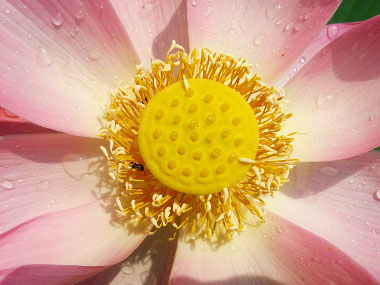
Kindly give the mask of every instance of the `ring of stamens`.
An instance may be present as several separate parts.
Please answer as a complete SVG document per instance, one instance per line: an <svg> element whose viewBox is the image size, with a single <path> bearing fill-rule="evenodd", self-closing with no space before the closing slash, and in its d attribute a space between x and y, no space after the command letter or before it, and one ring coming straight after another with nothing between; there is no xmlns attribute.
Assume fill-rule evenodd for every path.
<svg viewBox="0 0 380 285"><path fill-rule="evenodd" d="M264 204L262 197L279 190L280 186L287 181L289 171L298 160L288 159L291 151L292 134L286 135L280 133L282 123L292 115L283 113L280 103L284 98L284 94L262 83L257 75L250 74L249 66L243 59L235 60L231 56L219 53L214 53L206 49L195 49L188 55L180 45L173 43L164 61L152 60L152 71L144 71L142 65L138 66L133 85L125 85L120 82L120 87L111 94L111 100L106 114L109 122L100 135L111 144L109 150L102 147L112 169L110 176L121 184L116 202L119 216L133 218L137 221L150 220L156 229L171 224L175 228L186 228L192 237L202 236L211 237L215 234L224 233L231 239L235 233L243 230L250 214L257 217L261 221L265 220L262 211ZM258 149L255 157L242 157L231 155L230 159L249 166L245 176L233 185L226 187L215 193L196 195L179 192L160 182L146 166L143 171L136 169L135 165L145 165L138 143L139 127L144 110L157 93L185 78L196 78L209 79L225 85L239 93L252 109L257 121L259 133ZM178 153L186 153L187 149L178 147ZM229 130L222 130L221 135L229 136ZM152 136L161 136L160 131L153 131ZM158 148L156 152L165 154L166 150ZM189 110L196 111L197 107L190 105ZM207 170L200 170L200 174L207 175ZM169 160L168 168L175 166ZM175 105L181 102L170 102Z"/></svg>

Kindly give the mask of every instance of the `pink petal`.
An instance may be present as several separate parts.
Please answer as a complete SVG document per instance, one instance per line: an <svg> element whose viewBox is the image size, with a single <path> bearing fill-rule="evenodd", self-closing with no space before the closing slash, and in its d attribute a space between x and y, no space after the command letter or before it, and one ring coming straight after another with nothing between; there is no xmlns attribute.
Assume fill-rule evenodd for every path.
<svg viewBox="0 0 380 285"><path fill-rule="evenodd" d="M168 284L168 281L173 262L177 244L177 240L172 241L168 239L173 238L173 228L167 227L160 230L155 234L147 237L133 253L125 260L121 263L117 264L102 272L77 285L101 285L106 284L110 285L129 284Z"/></svg>
<svg viewBox="0 0 380 285"><path fill-rule="evenodd" d="M40 135L10 136L0 140L0 167L1 171L0 190L0 270L6 280L8 274L12 275L11 271L15 270L24 276L23 270L27 269L25 274L33 274L38 278L47 273L46 265L108 266L119 262L124 259L135 249L145 236L144 229L132 227L125 228L118 223L118 218L114 217L114 199L109 192L109 184L99 172L103 164L98 155L100 154L98 140L73 137L62 134L42 134ZM81 269L74 269L73 278L80 276ZM31 264L41 264L36 268L30 268ZM63 267L62 270L71 270L71 267ZM88 271L94 273L102 268ZM86 276L90 275L85 268Z"/></svg>
<svg viewBox="0 0 380 285"><path fill-rule="evenodd" d="M99 125L99 119L103 114L103 108L109 94L109 88L114 88L119 80L129 81L135 71L135 65L138 61L130 41L113 8L108 2L90 1L72 3L67 1L17 1L0 1L1 20L0 33L0 60L2 64L0 71L0 105L15 114L39 125L77 135L94 136Z"/></svg>
<svg viewBox="0 0 380 285"><path fill-rule="evenodd" d="M68 266L58 265L26 265L28 266L23 266L16 269L12 269L0 270L0 281L3 284L26 284L30 285L53 284L73 284L82 280L89 277L95 273L104 269L106 267L94 266L90 267L80 266L74 266L66 265Z"/></svg>
<svg viewBox="0 0 380 285"><path fill-rule="evenodd" d="M315 161L341 159L362 153L372 149L380 144L380 98L378 90L380 86L380 66L376 63L380 62L380 17L376 17L352 28L334 41L317 54L285 87L287 98L291 103L285 105L285 111L295 114L285 127L284 133L297 132L303 133L295 136L293 156L305 161Z"/></svg>
<svg viewBox="0 0 380 285"><path fill-rule="evenodd" d="M28 135L10 136L0 139L0 234L5 232L18 225L44 214L74 208L97 200L93 193L96 189L99 181L90 165L103 157L99 149L101 141L96 139L81 138L62 134L37 134L35 135Z"/></svg>
<svg viewBox="0 0 380 285"><path fill-rule="evenodd" d="M361 267L342 252L325 240L316 236L289 222L271 213L266 213L267 222L253 226L248 226L245 233L238 234L232 242L212 244L198 239L194 241L185 241L180 237L171 275L171 282L179 284L193 284L201 281L207 284L319 284L375 284L374 279Z"/></svg>
<svg viewBox="0 0 380 285"><path fill-rule="evenodd" d="M33 124L20 118L6 110L0 107L0 136L16 134L22 134L41 133L54 132L53 130L47 129Z"/></svg>
<svg viewBox="0 0 380 285"><path fill-rule="evenodd" d="M336 39L344 33L354 27L361 23L359 22L351 22L353 23L348 23L332 24L325 26L323 30L319 34L311 43L307 48L285 72L276 81L275 86L282 87L292 78L304 67L306 62L307 62L311 59L320 51L332 41Z"/></svg>
<svg viewBox="0 0 380 285"><path fill-rule="evenodd" d="M267 208L286 219L327 240L344 252L366 269L380 281L380 152L373 151L363 155L345 160L323 163L300 163L295 170L295 177L291 177L291 183L285 184L280 193L276 194L274 198L267 201Z"/></svg>
<svg viewBox="0 0 380 285"><path fill-rule="evenodd" d="M126 1L110 0L122 23L127 31L133 45L140 59L144 64L145 67L150 68L150 57L148 53L149 48L154 59L166 59L166 54L172 43L173 39L187 50L189 46L188 41L188 28L186 12L186 1L181 0L161 1L148 1L132 0Z"/></svg>
<svg viewBox="0 0 380 285"><path fill-rule="evenodd" d="M232 2L227 0L213 2L207 1L187 1L190 48L203 47L217 51L221 51L229 53L236 57L241 57L253 65L253 72L257 72L267 84L270 84L297 59L323 27L340 4L340 0L316 1L312 2L299 0L289 1L279 3L271 1L242 1Z"/></svg>

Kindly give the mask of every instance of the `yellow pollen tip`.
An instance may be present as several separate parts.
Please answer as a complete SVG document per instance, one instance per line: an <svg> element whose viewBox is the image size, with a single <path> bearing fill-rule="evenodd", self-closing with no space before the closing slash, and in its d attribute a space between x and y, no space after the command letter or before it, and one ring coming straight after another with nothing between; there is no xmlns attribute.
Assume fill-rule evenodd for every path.
<svg viewBox="0 0 380 285"><path fill-rule="evenodd" d="M258 126L254 112L245 99L235 90L223 84L210 80L197 78L180 81L168 86L156 94L149 102L142 115L138 135L139 150L146 165L155 177L163 184L179 192L198 195L216 193L233 186L246 175L251 166L247 164L240 163L237 158L244 157L256 157L259 141L259 133Z"/></svg>

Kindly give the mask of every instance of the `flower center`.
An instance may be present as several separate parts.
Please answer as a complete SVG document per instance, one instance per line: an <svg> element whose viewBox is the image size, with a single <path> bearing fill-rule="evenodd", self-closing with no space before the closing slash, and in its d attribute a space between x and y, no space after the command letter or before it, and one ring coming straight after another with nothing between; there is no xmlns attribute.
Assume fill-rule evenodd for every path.
<svg viewBox="0 0 380 285"><path fill-rule="evenodd" d="M238 92L227 86L211 80L195 78L183 81L179 81L158 92L149 102L141 117L138 139L140 151L145 164L156 178L163 184L177 191L192 194L211 194L233 186L246 175L251 166L240 162L238 158L255 158L259 140L258 126L253 110Z"/></svg>
<svg viewBox="0 0 380 285"><path fill-rule="evenodd" d="M218 237L222 232L230 239L254 218L260 221L265 221L262 209L264 205L263 196L272 195L288 180L289 171L298 160L288 158L292 148L292 134L286 135L280 133L282 124L292 115L283 113L281 103L285 94L262 83L257 75L251 73L249 65L242 59L237 60L228 55L204 49L195 49L189 53L173 41L164 61L151 60L151 69L145 70L139 65L133 81L129 86L123 83L113 92L106 114L109 123L100 135L109 142L109 150L101 146L111 166L109 174L117 183L117 212L121 220L150 221L155 229L169 225L187 231L190 237Z"/></svg>

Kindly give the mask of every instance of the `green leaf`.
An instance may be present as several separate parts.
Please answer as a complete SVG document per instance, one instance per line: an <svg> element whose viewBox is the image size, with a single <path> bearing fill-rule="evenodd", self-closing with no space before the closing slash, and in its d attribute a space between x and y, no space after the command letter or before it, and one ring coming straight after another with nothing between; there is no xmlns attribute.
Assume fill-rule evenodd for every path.
<svg viewBox="0 0 380 285"><path fill-rule="evenodd" d="M329 23L337 23L348 22L363 21L370 18L380 14L380 0L343 0L340 6L334 15L331 19Z"/></svg>

